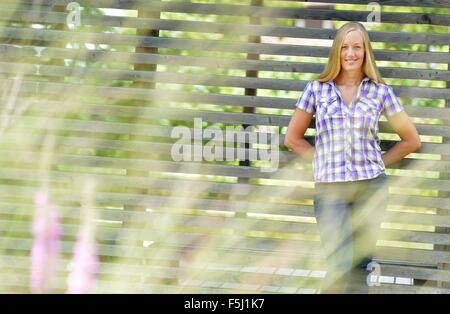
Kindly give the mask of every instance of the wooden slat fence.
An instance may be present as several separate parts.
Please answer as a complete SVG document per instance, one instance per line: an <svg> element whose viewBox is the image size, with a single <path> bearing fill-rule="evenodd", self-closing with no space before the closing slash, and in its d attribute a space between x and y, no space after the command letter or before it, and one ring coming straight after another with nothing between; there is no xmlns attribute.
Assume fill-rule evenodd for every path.
<svg viewBox="0 0 450 314"><path fill-rule="evenodd" d="M80 0L82 24L77 27L67 25L67 0L1 0L0 7L0 83L1 88L0 155L0 292L29 292L30 251L32 240L33 195L40 190L47 190L60 213L62 227L61 254L56 292L65 292L68 267L85 203L85 186L91 183L94 189L89 210L97 211L96 234L101 263L96 292L315 293L327 269L315 223L312 198L314 185L311 166L283 147L284 134L296 101L307 82L322 71L335 30L343 21L367 21L369 1L316 0L313 7L306 1L224 1ZM393 87L422 137L422 149L388 168L390 190L388 212L378 244L376 259L381 265L382 285L370 288L372 293L449 293L450 275L449 155L450 119L450 53L449 48L450 0L386 0L381 3L381 23L366 23L381 73ZM198 152L214 136L194 131L196 117L204 127L214 125L230 136L224 150L234 154L236 147L234 134L247 157L242 160L207 161ZM170 153L176 140L172 135L175 126L185 126L193 137L193 161L175 161ZM257 134L279 135L270 148L249 144L244 131L225 128L254 126ZM384 118L379 121L382 150L387 150L399 140ZM269 153L279 151L279 166L275 172L261 171L270 165ZM308 26L310 21L326 22L334 28ZM314 120L306 135L313 144ZM408 26L423 26L420 32L408 30ZM255 152L258 161L248 159Z"/></svg>

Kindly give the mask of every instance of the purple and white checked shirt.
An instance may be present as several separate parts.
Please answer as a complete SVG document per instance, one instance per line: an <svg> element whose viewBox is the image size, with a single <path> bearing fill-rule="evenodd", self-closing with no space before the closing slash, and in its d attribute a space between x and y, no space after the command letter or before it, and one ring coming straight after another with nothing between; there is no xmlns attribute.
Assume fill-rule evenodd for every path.
<svg viewBox="0 0 450 314"><path fill-rule="evenodd" d="M385 170L385 166L381 157L380 141L378 137L378 121L381 113L387 117L404 110L402 105L394 93L392 87L384 84L378 84L365 75L359 87L357 97L351 104L345 105L340 92L333 80L324 83L316 81L309 81L295 106L307 112L315 114L316 123L315 152L312 163L315 182L337 182L354 181L375 178Z"/></svg>

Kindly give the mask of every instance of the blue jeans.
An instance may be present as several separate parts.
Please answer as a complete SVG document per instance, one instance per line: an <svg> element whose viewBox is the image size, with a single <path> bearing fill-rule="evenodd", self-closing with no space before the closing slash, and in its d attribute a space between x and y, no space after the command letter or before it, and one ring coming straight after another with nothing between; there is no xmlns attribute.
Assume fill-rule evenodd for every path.
<svg viewBox="0 0 450 314"><path fill-rule="evenodd" d="M369 293L369 287L366 280L370 272L366 270L367 265L372 261L381 224L385 216L388 199L387 175L383 173L375 178L348 182L334 182L330 183L316 182L314 196L314 208L322 245L328 265L327 273L322 283L322 293Z"/></svg>

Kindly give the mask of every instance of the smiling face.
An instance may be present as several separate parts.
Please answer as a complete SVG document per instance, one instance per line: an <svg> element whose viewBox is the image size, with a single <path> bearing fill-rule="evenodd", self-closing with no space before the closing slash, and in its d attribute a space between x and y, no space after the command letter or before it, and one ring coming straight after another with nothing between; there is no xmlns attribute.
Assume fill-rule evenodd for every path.
<svg viewBox="0 0 450 314"><path fill-rule="evenodd" d="M364 42L362 34L356 30L348 32L343 41L341 49L340 57L342 70L351 72L356 71L361 71L364 59L365 50L364 49Z"/></svg>

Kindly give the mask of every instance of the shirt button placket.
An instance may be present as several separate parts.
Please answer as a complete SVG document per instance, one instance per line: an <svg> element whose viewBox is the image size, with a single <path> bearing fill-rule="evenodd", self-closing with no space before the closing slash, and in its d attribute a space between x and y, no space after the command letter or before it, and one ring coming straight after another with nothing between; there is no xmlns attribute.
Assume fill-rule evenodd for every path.
<svg viewBox="0 0 450 314"><path fill-rule="evenodd" d="M351 180L351 151L352 143L350 121L348 118L348 109L346 105L344 105L344 124L345 146L345 179L346 181Z"/></svg>

